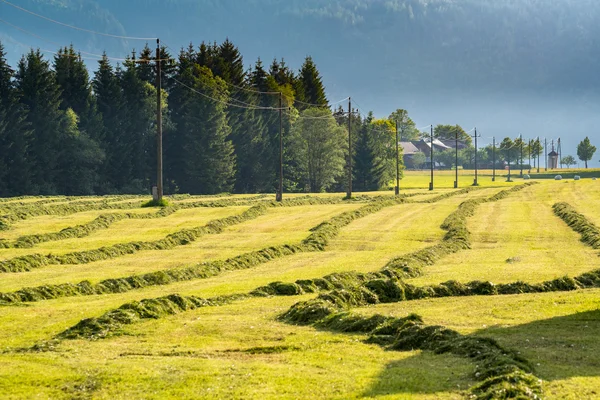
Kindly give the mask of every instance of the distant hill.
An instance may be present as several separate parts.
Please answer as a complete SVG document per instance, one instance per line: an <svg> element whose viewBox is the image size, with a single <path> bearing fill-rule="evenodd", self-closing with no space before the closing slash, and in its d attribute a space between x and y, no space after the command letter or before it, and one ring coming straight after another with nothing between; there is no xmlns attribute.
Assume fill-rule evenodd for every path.
<svg viewBox="0 0 600 400"><path fill-rule="evenodd" d="M467 0L340 0L334 1L312 0L117 0L12 0L25 7L61 21L106 32L139 36L159 36L176 48L191 42L222 40L228 35L249 54L262 57L282 56L296 60L309 53L319 60L324 72L335 71L343 76L369 70L376 78L399 83L404 87L460 88L466 85L507 88L579 90L597 86L600 82L598 50L600 4L591 0L523 0L519 1ZM2 3L2 15L21 26L64 42L73 41L88 49L117 52L122 56L135 43L121 43L87 34L77 34L21 13ZM31 43L31 39L2 25L2 30Z"/></svg>
<svg viewBox="0 0 600 400"><path fill-rule="evenodd" d="M587 120L600 87L600 3L592 0L212 0L11 0L22 6L64 22L100 31L138 36L158 36L175 51L191 42L221 41L228 37L239 46L249 66L259 56L268 63L274 57L283 58L296 69L307 54L313 55L323 76L331 101L352 94L362 107L384 114L400 106L412 109L418 118L433 114L440 118L457 117L443 122L468 124L471 116L457 108L459 103L478 114L475 122L497 130L497 124L525 107L532 113L540 112L533 121L523 121L523 130L541 129L544 136L546 130L555 129L554 137L572 128L572 119ZM80 49L123 57L135 46L139 49L144 43L124 41L75 32L38 19L0 3L0 17L63 44L72 42ZM51 49L55 47L0 24L0 35L9 35L17 40ZM598 121L593 120L573 127L581 132ZM481 115L493 110L503 115L481 120ZM489 99L500 99L500 103L476 109ZM510 121L503 129L516 130L522 126ZM559 112L569 113L556 119Z"/></svg>

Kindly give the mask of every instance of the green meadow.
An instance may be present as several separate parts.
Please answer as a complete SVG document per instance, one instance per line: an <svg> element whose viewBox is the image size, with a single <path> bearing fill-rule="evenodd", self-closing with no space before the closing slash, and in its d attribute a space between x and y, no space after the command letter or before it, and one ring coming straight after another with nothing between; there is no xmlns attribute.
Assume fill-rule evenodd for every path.
<svg viewBox="0 0 600 400"><path fill-rule="evenodd" d="M596 337L600 326L600 273L597 266L600 246L600 186L588 172L582 180L521 179L516 172L508 183L504 171L492 182L492 171L481 171L478 187L472 187L473 171L459 171L459 189L454 189L454 171L436 171L433 191L428 191L429 171L408 171L401 182L401 196L395 197L392 191L356 194L350 201L341 194L287 194L279 205L271 195L174 196L165 209L140 207L148 198L129 196L77 198L63 197L25 198L0 203L1 240L0 257L0 398L104 399L227 398L246 399L457 399L530 398L567 399L600 398L600 345ZM556 203L570 205L562 214Z"/></svg>

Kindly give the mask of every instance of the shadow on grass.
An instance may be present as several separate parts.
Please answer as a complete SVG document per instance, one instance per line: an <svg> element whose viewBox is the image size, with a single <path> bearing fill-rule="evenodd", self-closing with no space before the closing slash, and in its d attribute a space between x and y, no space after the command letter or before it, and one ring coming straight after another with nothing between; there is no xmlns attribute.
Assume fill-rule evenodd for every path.
<svg viewBox="0 0 600 400"><path fill-rule="evenodd" d="M428 351L424 352L415 352L414 356L388 363L379 375L375 384L361 395L368 398L382 396L403 394L408 395L417 393L430 395L444 393L449 393L464 390L475 384L472 374L474 367L468 360L450 355L438 355Z"/></svg>
<svg viewBox="0 0 600 400"><path fill-rule="evenodd" d="M504 347L517 351L529 361L534 368L535 375L545 381L554 381L577 377L600 377L600 342L599 338L600 326L600 309L542 320L510 327L494 326L475 332L473 336L494 338ZM412 357L390 363L382 371L373 385L363 395L369 397L396 394L429 394L452 391L456 392L466 389L475 383L474 366L469 360L446 355L436 355L431 352L418 352ZM580 394L587 398L595 397L600 391L600 387L585 387Z"/></svg>

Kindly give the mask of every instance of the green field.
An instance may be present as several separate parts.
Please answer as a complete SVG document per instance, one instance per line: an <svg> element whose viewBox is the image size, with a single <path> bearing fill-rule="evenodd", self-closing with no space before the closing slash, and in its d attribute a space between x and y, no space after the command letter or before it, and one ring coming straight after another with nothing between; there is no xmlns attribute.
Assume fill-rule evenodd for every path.
<svg viewBox="0 0 600 400"><path fill-rule="evenodd" d="M482 171L479 187L466 190L473 182L472 171L460 171L459 190L453 189L454 172L436 172L433 192L428 191L429 173L406 172L398 199L392 191L356 194L354 200L344 200L342 194L288 194L281 205L266 195L175 196L165 209L140 207L147 198L128 196L81 198L62 197L24 198L0 202L0 347L0 398L126 399L202 398L331 399L368 398L387 399L538 398L563 399L600 398L600 345L596 337L600 326L600 273L597 266L600 240L600 181L546 179L508 182L501 176L493 183L490 171ZM569 203L564 215L556 203Z"/></svg>

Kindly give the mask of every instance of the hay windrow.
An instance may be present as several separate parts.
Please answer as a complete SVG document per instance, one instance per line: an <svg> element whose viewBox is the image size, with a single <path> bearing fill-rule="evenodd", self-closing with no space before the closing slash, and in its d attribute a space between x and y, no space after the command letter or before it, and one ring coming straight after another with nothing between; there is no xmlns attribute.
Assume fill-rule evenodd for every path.
<svg viewBox="0 0 600 400"><path fill-rule="evenodd" d="M404 351L425 350L440 354L448 353L472 360L476 365L474 376L480 383L470 389L473 399L510 398L539 399L542 394L541 380L533 375L533 368L529 362L514 351L502 347L492 338L465 336L456 331L440 326L426 326L419 315L412 314L403 318L386 317L378 314L368 317L354 314L328 306L326 301L312 303L310 323L317 328L342 333L359 333L368 335L366 342L380 345L390 350ZM306 324L307 320L298 318L294 306L280 318L285 322ZM303 313L303 318L308 315Z"/></svg>
<svg viewBox="0 0 600 400"><path fill-rule="evenodd" d="M150 242L137 242L121 243L96 249L76 252L60 255L52 255L32 254L13 258L0 262L0 273L25 272L48 265L63 264L82 264L114 258L144 250L167 250L179 246L189 244L205 234L220 234L226 227L241 223L265 214L270 207L285 207L316 204L337 204L343 200L335 198L326 199L314 198L289 199L281 203L273 202L259 204L238 215L215 220L201 227L186 229L167 235L165 238ZM403 199L382 201L377 203L396 204ZM160 210L159 212L167 213L171 212L171 208L167 207ZM193 207L193 203L187 207Z"/></svg>
<svg viewBox="0 0 600 400"><path fill-rule="evenodd" d="M131 209L140 207L142 200L137 196L111 196L110 198L99 200L87 201L69 202L65 204L48 205L36 203L28 203L12 209L7 213L0 215L0 222L7 230L11 223L43 215L56 215L63 216L86 211L116 209Z"/></svg>
<svg viewBox="0 0 600 400"><path fill-rule="evenodd" d="M78 324L58 334L54 339L58 341L68 339L84 339L96 340L120 334L123 326L135 323L145 319L156 319L203 307L222 305L245 298L245 295L234 295L209 299L205 299L192 296L184 296L177 294L172 294L161 298L149 299L127 303L116 309L108 312L99 317L81 320Z"/></svg>
<svg viewBox="0 0 600 400"><path fill-rule="evenodd" d="M553 209L554 213L576 232L581 235L581 241L595 249L600 249L600 229L582 214L569 204L564 202L553 204Z"/></svg>
<svg viewBox="0 0 600 400"><path fill-rule="evenodd" d="M357 219L378 211L385 207L405 202L403 198L398 199L385 199L366 205L355 210L341 213L311 229L312 233L299 244L273 246L247 253L222 261L217 261L195 264L188 267L163 270L145 274L113 279L107 279L95 284L85 281L75 284L70 283L55 285L48 285L32 288L26 288L10 293L0 293L0 302L7 304L23 302L32 302L65 297L114 293L122 293L150 286L165 285L177 282L208 278L229 270L247 269L272 260L302 252L322 251L330 240L338 234L340 229ZM247 211L245 217L236 216L223 219L207 224L216 231L230 225L240 222L245 218L261 215L266 212L268 205L261 204ZM273 203L271 207L297 205L317 201L321 202L338 200L328 200L309 198L292 200L282 203ZM285 289L274 289L279 293L284 293ZM302 289L293 289L297 292Z"/></svg>

